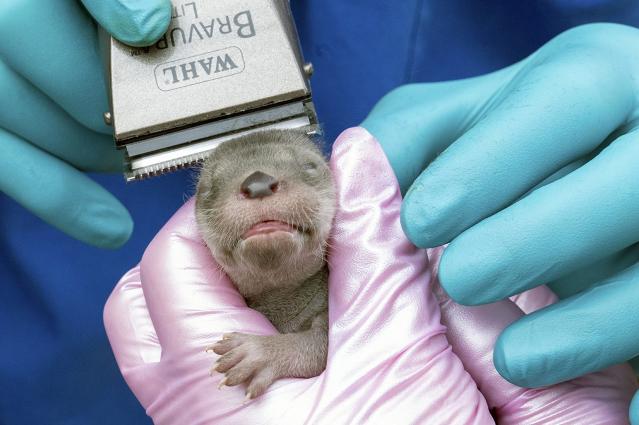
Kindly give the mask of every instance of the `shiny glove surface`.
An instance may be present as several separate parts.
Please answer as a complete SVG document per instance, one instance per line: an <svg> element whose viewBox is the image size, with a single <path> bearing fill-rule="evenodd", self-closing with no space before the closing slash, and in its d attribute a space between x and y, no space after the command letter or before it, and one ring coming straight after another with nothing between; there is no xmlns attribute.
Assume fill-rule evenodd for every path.
<svg viewBox="0 0 639 425"><path fill-rule="evenodd" d="M410 240L420 247L433 247L451 242L441 261L441 284L454 300L470 306L499 300L546 283L564 300L529 315L509 326L497 341L494 361L501 375L521 386L537 387L563 381L628 360L639 354L639 189L639 133L636 129L639 115L639 29L613 24L595 24L575 28L558 36L523 61L494 73L466 80L404 86L383 97L362 125L380 140L406 194L401 213L402 225Z"/></svg>
<svg viewBox="0 0 639 425"><path fill-rule="evenodd" d="M85 175L82 171L113 172L122 170L122 156L114 147L111 131L103 122L103 114L108 108L103 71L97 41L97 28L92 16L115 37L130 44L139 45L153 43L165 31L170 21L171 9L170 0L88 0L80 1L3 0L0 6L0 78L0 190L48 223L84 242L101 247L114 248L123 244L131 234L133 224L129 214L121 203L107 191Z"/></svg>
<svg viewBox="0 0 639 425"><path fill-rule="evenodd" d="M142 405L157 424L215 423L310 424L394 423L409 424L494 424L489 408L501 424L541 424L580 423L599 424L624 423L635 382L625 365L576 381L540 390L518 389L500 377L492 365L492 345L502 328L523 313L511 301L504 301L488 309L458 306L440 295L439 302L430 289L431 273L426 252L416 248L404 237L399 218L401 195L393 172L377 142L362 128L346 130L334 145L331 165L336 183L338 206L329 255L329 349L327 369L319 377L308 379L277 380L264 395L243 405L244 387L216 388L223 375L208 373L217 356L203 350L229 331L270 335L276 330L260 313L250 309L215 261L197 232L192 201L187 202L162 229L148 247L140 264L122 278L107 302L104 315L106 330L121 372ZM449 314L452 348L441 324L440 303ZM538 303L547 304L549 297L529 296Z"/></svg>

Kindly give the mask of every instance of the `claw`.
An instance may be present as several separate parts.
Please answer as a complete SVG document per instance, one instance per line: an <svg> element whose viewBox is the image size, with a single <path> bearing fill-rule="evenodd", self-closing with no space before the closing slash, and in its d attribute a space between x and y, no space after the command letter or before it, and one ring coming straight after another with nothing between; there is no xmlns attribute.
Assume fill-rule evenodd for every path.
<svg viewBox="0 0 639 425"><path fill-rule="evenodd" d="M247 392L244 400L242 404L245 405L250 402L253 398L252 394L251 392Z"/></svg>
<svg viewBox="0 0 639 425"><path fill-rule="evenodd" d="M220 382L218 385L218 390L221 390L224 385L225 387L226 381L227 383L227 379L225 376Z"/></svg>

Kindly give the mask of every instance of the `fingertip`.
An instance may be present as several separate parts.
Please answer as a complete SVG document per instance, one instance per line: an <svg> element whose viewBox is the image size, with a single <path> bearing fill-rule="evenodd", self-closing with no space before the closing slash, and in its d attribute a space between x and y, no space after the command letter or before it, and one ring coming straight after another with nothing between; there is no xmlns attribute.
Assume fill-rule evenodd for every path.
<svg viewBox="0 0 639 425"><path fill-rule="evenodd" d="M125 0L118 0L107 2L103 0L83 0L84 4L98 22L114 37L126 44L133 46L147 46L153 44L167 31L171 18L171 4L169 0L147 0L143 1Z"/></svg>
<svg viewBox="0 0 639 425"><path fill-rule="evenodd" d="M459 255L459 251L453 242L444 252L440 261L438 273L440 284L453 301L464 306L476 306L496 301L500 298L495 296L492 292L493 288L489 285L483 285L482 275L485 273L482 266L475 263L476 257L465 255L463 249Z"/></svg>
<svg viewBox="0 0 639 425"><path fill-rule="evenodd" d="M466 228L467 216L468 211L465 207L466 195L464 189L455 186L451 177L447 175L445 171L440 171L441 167L431 166L422 173L409 188L402 205L401 214L401 222L410 240L420 248L432 248L448 243Z"/></svg>
<svg viewBox="0 0 639 425"><path fill-rule="evenodd" d="M637 392L636 392L631 402L629 410L629 414L630 424L633 425L639 425L639 391Z"/></svg>
<svg viewBox="0 0 639 425"><path fill-rule="evenodd" d="M509 343L510 338L509 331L507 327L498 338L493 351L493 361L495 368L502 377L511 383L523 387L532 387L531 382L529 382L529 377L525 372L525 366L523 369L521 364L525 365L526 359L521 356L521 351L516 348L513 349L513 345Z"/></svg>
<svg viewBox="0 0 639 425"><path fill-rule="evenodd" d="M105 226L101 229L105 232L98 238L95 239L99 241L99 247L109 249L116 249L121 247L130 239L134 226L133 221L129 213L125 209L124 213L119 214L111 219L101 223Z"/></svg>
<svg viewBox="0 0 639 425"><path fill-rule="evenodd" d="M126 208L114 199L103 203L94 203L86 206L86 211L80 219L81 223L80 226L86 227L86 232L77 237L85 242L100 248L111 249L118 249L128 241L132 233L134 225L132 217Z"/></svg>
<svg viewBox="0 0 639 425"><path fill-rule="evenodd" d="M120 40L128 44L135 46L146 46L155 43L166 31L169 25L171 17L171 5L169 1L163 0L152 1L152 7L136 10L131 15L131 22L127 32L124 32Z"/></svg>
<svg viewBox="0 0 639 425"><path fill-rule="evenodd" d="M400 221L403 229L406 235L412 243L421 248L432 248L446 244L449 241L442 237L441 230L442 221L439 217L439 208L426 200L415 190L411 186L401 206L400 215Z"/></svg>
<svg viewBox="0 0 639 425"><path fill-rule="evenodd" d="M471 306L480 305L477 301L477 297L469 291L467 289L464 285L457 284L455 278L451 279L450 275L446 270L448 269L443 267L440 261L438 276L441 288L445 291L449 298L457 304L465 306Z"/></svg>
<svg viewBox="0 0 639 425"><path fill-rule="evenodd" d="M130 311L131 294L130 289L136 290L135 286L139 286L140 276L139 265L130 270L122 277L108 297L103 308L103 322L109 338L117 333L120 328L119 325L126 316L126 312Z"/></svg>
<svg viewBox="0 0 639 425"><path fill-rule="evenodd" d="M411 242L418 247L423 248L427 247L425 244L427 240L421 231L424 225L424 218L419 209L415 207L414 202L407 196L402 203L400 210L400 221L403 231Z"/></svg>
<svg viewBox="0 0 639 425"><path fill-rule="evenodd" d="M493 361L496 369L503 378L515 385L527 388L536 388L551 385L574 378L576 376L573 369L573 364L559 364L556 347L548 346L549 342L542 337L550 331L543 324L537 323L533 320L528 320L531 316L525 316L507 327L498 337L493 352Z"/></svg>
<svg viewBox="0 0 639 425"><path fill-rule="evenodd" d="M449 294L452 299L459 304L471 306L492 303L529 288L519 284L522 275L513 276L513 265L526 265L526 259L514 254L510 246L502 240L503 235L499 234L500 224L495 222L488 224L487 219L460 234L449 244L442 256L439 269L439 276L441 285ZM532 275L535 270L526 271Z"/></svg>

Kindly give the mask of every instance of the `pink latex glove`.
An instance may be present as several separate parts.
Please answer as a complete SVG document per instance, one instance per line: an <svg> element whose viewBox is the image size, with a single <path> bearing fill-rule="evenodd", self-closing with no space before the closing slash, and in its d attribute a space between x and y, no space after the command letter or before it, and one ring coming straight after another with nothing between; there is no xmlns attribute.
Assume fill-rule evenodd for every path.
<svg viewBox="0 0 639 425"><path fill-rule="evenodd" d="M416 249L404 236L399 221L401 197L395 177L379 145L364 129L354 128L343 133L334 146L331 164L337 186L338 206L329 259L329 351L326 371L316 378L279 380L262 396L243 406L243 387L216 389L222 375L209 376L209 370L217 356L203 352L226 332L269 334L277 332L262 315L246 307L244 300L215 263L196 230L192 201L187 202L169 221L148 247L140 264L121 279L106 304L104 316L108 336L123 376L149 415L158 424L405 424L493 424L489 404L501 423L523 424L530 423L557 424L562 423L615 424L627 421L627 408L632 390L631 378L606 372L585 382L539 390L520 390L500 379L492 366L492 345L499 332L518 314L512 303L476 314L455 310L452 303L442 300L443 307L451 313L452 339L460 356L454 354L440 321L439 302L430 290L431 277L426 251Z"/></svg>

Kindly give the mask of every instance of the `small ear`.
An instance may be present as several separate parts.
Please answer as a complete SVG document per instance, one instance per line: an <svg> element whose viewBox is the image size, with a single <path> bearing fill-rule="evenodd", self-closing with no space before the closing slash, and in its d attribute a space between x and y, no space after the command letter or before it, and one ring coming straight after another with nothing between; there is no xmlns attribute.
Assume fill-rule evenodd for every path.
<svg viewBox="0 0 639 425"><path fill-rule="evenodd" d="M318 126L317 132L310 134L303 130L300 130L316 147L321 155L324 159L328 159L330 152L331 146L327 144L324 135L323 130Z"/></svg>
<svg viewBox="0 0 639 425"><path fill-rule="evenodd" d="M196 197L204 196L208 196L212 186L213 178L213 164L208 161L199 164L199 166L195 169L197 174Z"/></svg>
<svg viewBox="0 0 639 425"><path fill-rule="evenodd" d="M327 159L330 147L326 143L324 139L322 129L318 126L317 131L313 133L309 133L307 128L297 128L289 130L291 134L300 138L300 139L308 141L313 144L318 153L325 159Z"/></svg>

